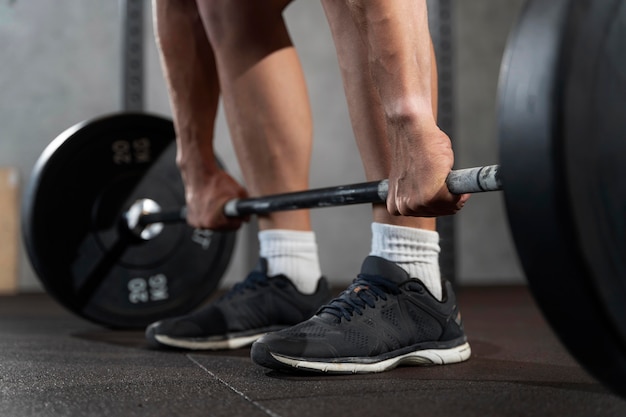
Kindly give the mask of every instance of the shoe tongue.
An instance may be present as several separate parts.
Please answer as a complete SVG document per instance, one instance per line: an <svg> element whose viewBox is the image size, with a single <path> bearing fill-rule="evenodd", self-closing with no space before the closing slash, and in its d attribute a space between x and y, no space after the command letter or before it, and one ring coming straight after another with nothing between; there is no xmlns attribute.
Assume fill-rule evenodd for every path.
<svg viewBox="0 0 626 417"><path fill-rule="evenodd" d="M268 264L267 259L263 258L259 258L257 263L254 269L253 270L257 272L259 272L265 275L267 275L268 268Z"/></svg>
<svg viewBox="0 0 626 417"><path fill-rule="evenodd" d="M365 275L379 275L397 284L400 284L410 279L409 275L405 270L394 263L383 258L375 256L367 256L363 262L361 269L361 273Z"/></svg>
<svg viewBox="0 0 626 417"><path fill-rule="evenodd" d="M365 275L382 277L396 284L402 284L410 279L409 274L403 269L396 264L380 257L374 256L367 256L362 265L361 274ZM345 292L336 300L336 304L331 303L327 306L322 307L318 312L318 316L323 319L337 322L341 320L341 315L339 312L345 308L350 309L347 305L346 301L354 294L367 289L370 286L365 282L361 281L358 286L351 286L351 291L349 294Z"/></svg>

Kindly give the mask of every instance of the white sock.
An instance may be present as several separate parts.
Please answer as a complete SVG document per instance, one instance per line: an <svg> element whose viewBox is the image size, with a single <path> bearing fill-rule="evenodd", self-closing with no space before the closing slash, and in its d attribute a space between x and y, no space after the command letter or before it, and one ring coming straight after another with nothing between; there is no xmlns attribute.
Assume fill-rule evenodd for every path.
<svg viewBox="0 0 626 417"><path fill-rule="evenodd" d="M307 294L314 293L321 275L315 233L311 231L299 231L276 229L260 231L258 235L260 244L260 256L266 259L268 264L268 277L282 274L289 278L300 292Z"/></svg>
<svg viewBox="0 0 626 417"><path fill-rule="evenodd" d="M440 300L442 295L440 269L438 259L440 250L438 233L433 231L373 222L372 227L372 246L370 255L378 256L395 263L407 271L410 277L417 278L422 281L435 298Z"/></svg>

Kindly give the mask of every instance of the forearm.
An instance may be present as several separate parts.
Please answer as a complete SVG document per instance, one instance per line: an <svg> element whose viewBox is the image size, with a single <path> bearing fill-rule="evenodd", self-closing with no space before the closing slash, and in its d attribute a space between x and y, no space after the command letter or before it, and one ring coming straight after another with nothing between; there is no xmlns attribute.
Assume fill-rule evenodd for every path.
<svg viewBox="0 0 626 417"><path fill-rule="evenodd" d="M435 97L432 90L433 72L432 45L428 27L427 6L425 0L403 1L361 1L349 0L350 11L367 49L370 72L379 94L387 122L401 122L411 118L411 123L434 123L433 101Z"/></svg>
<svg viewBox="0 0 626 417"><path fill-rule="evenodd" d="M153 3L154 18L158 44L163 72L167 82L170 102L177 136L177 162L187 183L200 182L203 178L211 175L218 170L213 149L213 133L220 91L213 54L202 25L202 22L193 2L181 2L177 0L158 0Z"/></svg>
<svg viewBox="0 0 626 417"><path fill-rule="evenodd" d="M437 84L436 62L429 30L426 0L395 0L391 1L357 0L346 0L350 16L362 43L365 65L376 93L376 98L369 98L370 105L380 106L380 120L386 130L377 136L360 135L361 149L365 149L364 162L367 170L376 172L382 169L389 180L390 187L387 208L389 214L411 216L428 217L455 213L469 196L458 197L450 194L444 182L455 162L449 137L439 129L436 122ZM382 148L386 151L379 154L385 156L386 162L367 150ZM342 48L341 52L350 54L359 53L358 49L348 50ZM360 122L369 120L361 117Z"/></svg>

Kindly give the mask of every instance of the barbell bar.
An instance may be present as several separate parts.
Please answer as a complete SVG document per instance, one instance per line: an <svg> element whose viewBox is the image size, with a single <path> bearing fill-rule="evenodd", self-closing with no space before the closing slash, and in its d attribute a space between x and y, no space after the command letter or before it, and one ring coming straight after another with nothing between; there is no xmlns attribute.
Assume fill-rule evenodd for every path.
<svg viewBox="0 0 626 417"><path fill-rule="evenodd" d="M388 179L383 180L323 188L251 198L229 200L224 206L224 214L228 217L239 217L281 211L351 205L369 203L381 203L386 201L388 192ZM151 233L145 233L146 226L162 223L172 223L186 221L187 212L186 207L169 211L160 211L160 207L151 203L147 204L143 199L135 202L124 216L129 229L139 237L145 239L154 237L162 229L159 227ZM461 169L451 171L446 180L447 188L454 194L475 193L501 190L502 186L498 165L485 166Z"/></svg>

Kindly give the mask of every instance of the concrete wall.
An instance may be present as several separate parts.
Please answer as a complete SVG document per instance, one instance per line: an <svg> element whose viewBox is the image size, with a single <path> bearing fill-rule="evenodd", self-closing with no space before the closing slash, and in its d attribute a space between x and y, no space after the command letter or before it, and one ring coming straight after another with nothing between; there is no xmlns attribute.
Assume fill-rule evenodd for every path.
<svg viewBox="0 0 626 417"><path fill-rule="evenodd" d="M510 28L520 9L524 0L509 0L505 2L494 0L480 0L464 1L456 0L455 5L455 90L456 100L455 137L456 167L467 167L493 164L498 162L498 147L496 135L496 96L501 57ZM524 279L510 236L505 213L502 192L474 195L457 220L457 254L460 283L518 283Z"/></svg>
<svg viewBox="0 0 626 417"><path fill-rule="evenodd" d="M62 131L79 121L118 109L120 23L117 2L62 0L51 2L40 2L0 0L0 166L17 167L23 185L28 180L30 171L39 155L47 144ZM20 264L20 288L25 291L38 290L40 286L22 249Z"/></svg>
<svg viewBox="0 0 626 417"><path fill-rule="evenodd" d="M39 2L0 0L0 157L0 166L17 166L24 184L38 155L53 138L68 127L82 120L120 109L120 17L118 1L56 0L52 2ZM455 101L457 120L454 138L458 167L497 163L497 145L495 137L495 97L500 58L509 28L522 1L473 0L456 2L454 15L455 51ZM331 37L319 1L297 1L286 10L286 18L295 43L299 48L311 95L316 141L314 145L311 186L318 187L363 181L363 172L351 131ZM524 281L506 227L501 194L477 195L457 218L457 255L458 279L461 284L518 283ZM334 283L343 284L351 281L363 257L369 251L370 229L370 212L366 205L315 210L312 215L320 246L320 256L326 273ZM149 2L146 2L146 111L170 115L166 92L151 31ZM223 283L228 285L243 276L253 261L256 244L255 228L252 224L240 232L234 259ZM236 178L241 178L229 140L222 113L215 134L218 154ZM22 251L20 288L25 291L41 289Z"/></svg>

